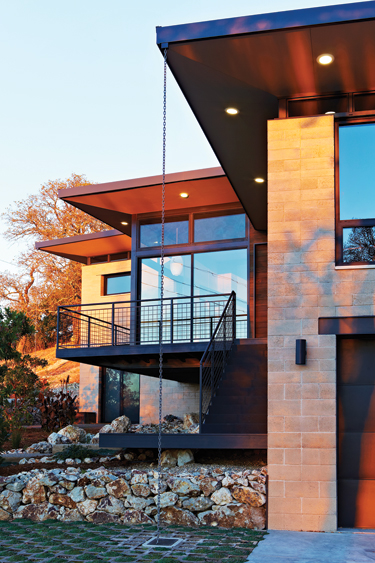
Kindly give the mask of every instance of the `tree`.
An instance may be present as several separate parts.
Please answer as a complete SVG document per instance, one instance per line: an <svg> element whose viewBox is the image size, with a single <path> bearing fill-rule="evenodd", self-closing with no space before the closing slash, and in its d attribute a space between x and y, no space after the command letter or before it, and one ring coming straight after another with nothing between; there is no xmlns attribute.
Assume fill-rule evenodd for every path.
<svg viewBox="0 0 375 563"><path fill-rule="evenodd" d="M19 269L16 275L9 272L0 273L0 299L13 309L25 313L32 321L37 331L38 343L40 347L54 343L56 332L50 328L56 323L57 305L81 302L81 264L34 249L34 242L67 237L105 230L109 227L58 198L58 190L90 184L84 176L74 174L65 181L49 181L40 187L39 193L31 195L8 208L2 216L7 226L4 235L11 242L21 241L27 244L26 249L19 256L17 262Z"/></svg>
<svg viewBox="0 0 375 563"><path fill-rule="evenodd" d="M347 239L344 244L343 249L343 262L375 262L375 227L356 227L351 229Z"/></svg>
<svg viewBox="0 0 375 563"><path fill-rule="evenodd" d="M34 327L24 313L6 308L0 311L0 384L1 419L0 430L5 428L4 421L12 433L21 429L22 425L26 423L30 417L30 408L36 401L39 391L43 385L34 371L37 366L46 367L47 361L41 359L22 354L17 348L19 341L24 337L34 334Z"/></svg>

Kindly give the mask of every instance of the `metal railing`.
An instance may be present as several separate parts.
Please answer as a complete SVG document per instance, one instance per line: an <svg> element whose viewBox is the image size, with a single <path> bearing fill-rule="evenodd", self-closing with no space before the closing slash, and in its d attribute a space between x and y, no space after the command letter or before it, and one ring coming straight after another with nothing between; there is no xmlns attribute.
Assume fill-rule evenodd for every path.
<svg viewBox="0 0 375 563"><path fill-rule="evenodd" d="M210 340L200 362L200 410L199 414L200 418L200 433L203 425L214 396L225 371L226 366L236 338L236 295L233 291L229 297L224 309L213 334Z"/></svg>
<svg viewBox="0 0 375 563"><path fill-rule="evenodd" d="M209 341L216 331L217 326L228 303L229 294L218 294L190 297L173 297L160 300L151 299L134 301L82 305L60 306L58 310L58 327L57 348L62 349L99 347L103 346L146 345L159 344L161 334L163 343L170 344L176 343ZM241 337L247 338L247 311L243 311L236 317L237 331ZM163 305L163 327L160 326L161 310Z"/></svg>

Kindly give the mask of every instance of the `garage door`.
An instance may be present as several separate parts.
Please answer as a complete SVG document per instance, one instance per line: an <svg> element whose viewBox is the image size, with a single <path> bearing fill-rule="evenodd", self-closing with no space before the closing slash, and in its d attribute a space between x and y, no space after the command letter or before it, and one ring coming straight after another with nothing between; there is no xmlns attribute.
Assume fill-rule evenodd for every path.
<svg viewBox="0 0 375 563"><path fill-rule="evenodd" d="M340 338L338 342L338 523L340 527L375 528L375 338Z"/></svg>

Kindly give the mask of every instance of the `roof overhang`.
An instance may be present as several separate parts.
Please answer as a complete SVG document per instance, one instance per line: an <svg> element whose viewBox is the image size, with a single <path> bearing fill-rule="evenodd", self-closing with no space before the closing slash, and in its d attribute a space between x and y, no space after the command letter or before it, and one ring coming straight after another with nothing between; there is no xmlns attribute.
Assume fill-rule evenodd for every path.
<svg viewBox="0 0 375 563"><path fill-rule="evenodd" d="M89 258L97 256L122 253L131 251L131 238L118 230L109 230L100 232L87 234L35 243L35 248L46 252L84 264L89 264Z"/></svg>
<svg viewBox="0 0 375 563"><path fill-rule="evenodd" d="M157 28L157 43L161 49L168 45L168 64L239 198L256 229L264 230L267 226L267 184L256 184L254 178L267 178L267 120L278 118L278 102L280 98L311 96L335 93L375 90L375 1L364 2L283 12ZM317 57L325 52L334 55L334 62L326 67L318 64ZM239 115L229 117L224 110L228 107L239 108Z"/></svg>
<svg viewBox="0 0 375 563"><path fill-rule="evenodd" d="M131 222L131 216L136 214L159 213L162 207L162 175L144 178L83 186L60 190L58 197L126 234L130 234ZM179 212L195 207L203 207L218 204L227 205L239 202L235 192L221 168L206 169L166 175L166 188L165 207L166 211L175 210ZM185 191L189 197L184 199L179 195Z"/></svg>

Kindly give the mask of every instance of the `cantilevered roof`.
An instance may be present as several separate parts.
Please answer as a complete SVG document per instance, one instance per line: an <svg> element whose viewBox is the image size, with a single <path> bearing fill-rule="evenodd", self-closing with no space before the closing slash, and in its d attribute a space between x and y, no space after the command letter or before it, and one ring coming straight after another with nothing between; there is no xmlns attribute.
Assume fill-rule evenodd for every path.
<svg viewBox="0 0 375 563"><path fill-rule="evenodd" d="M267 119L278 118L278 100L282 98L375 90L375 1L357 3L290 11L157 28L157 43L161 49L168 45L168 64L253 224L256 229L267 229L267 185L253 182L256 177L267 178ZM327 66L318 65L317 57L323 53L333 54L334 62ZM224 112L229 106L239 109L238 115L230 116Z"/></svg>
<svg viewBox="0 0 375 563"><path fill-rule="evenodd" d="M122 253L131 251L131 238L118 230L109 230L100 232L40 242L35 243L35 248L65 258L85 264L88 264L88 259L97 256Z"/></svg>
<svg viewBox="0 0 375 563"><path fill-rule="evenodd" d="M78 208L126 234L130 234L131 215L144 213L161 212L162 200L162 176L154 176L144 178L83 186L58 191L60 198ZM182 211L190 208L209 205L238 203L238 198L221 168L211 168L200 170L170 174L166 175L166 195L165 202L167 211L174 210ZM184 192L190 197L184 199L179 196ZM128 225L123 225L124 221Z"/></svg>

